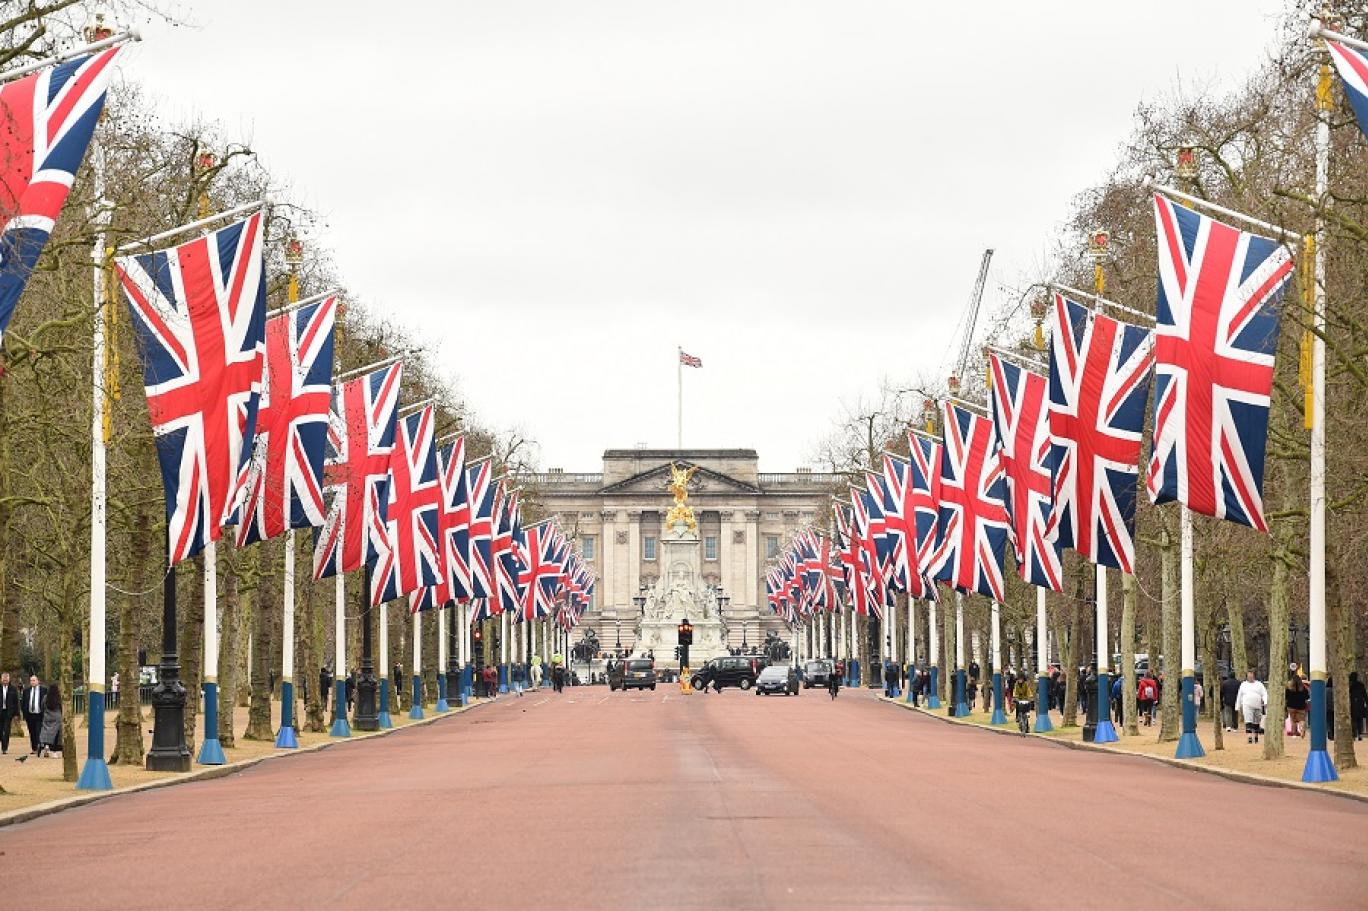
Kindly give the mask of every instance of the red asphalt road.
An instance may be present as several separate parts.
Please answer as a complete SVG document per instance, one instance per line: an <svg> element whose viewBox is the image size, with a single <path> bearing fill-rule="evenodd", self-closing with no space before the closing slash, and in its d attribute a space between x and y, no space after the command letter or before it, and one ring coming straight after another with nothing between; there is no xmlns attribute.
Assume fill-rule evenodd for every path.
<svg viewBox="0 0 1368 911"><path fill-rule="evenodd" d="M1368 806L1340 798L1243 784L1138 759L1075 750L948 725L847 690L834 703L816 689L793 699L737 692L683 697L674 689L631 695L594 688L511 697L421 728L259 765L235 776L123 796L0 830L0 875L39 906L61 908L514 908L658 908L931 907L1368 908Z"/></svg>

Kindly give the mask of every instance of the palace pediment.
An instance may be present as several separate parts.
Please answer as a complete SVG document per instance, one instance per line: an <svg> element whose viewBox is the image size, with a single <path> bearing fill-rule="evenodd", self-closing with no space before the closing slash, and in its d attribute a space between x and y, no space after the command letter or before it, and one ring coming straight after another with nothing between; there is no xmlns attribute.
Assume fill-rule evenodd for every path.
<svg viewBox="0 0 1368 911"><path fill-rule="evenodd" d="M601 493L605 495L638 494L644 496L669 497L667 486L670 476L670 462L665 462L602 488ZM759 487L700 465L688 484L690 495L724 494L741 492L752 494L759 493ZM675 464L685 467L694 467L696 463L679 459Z"/></svg>

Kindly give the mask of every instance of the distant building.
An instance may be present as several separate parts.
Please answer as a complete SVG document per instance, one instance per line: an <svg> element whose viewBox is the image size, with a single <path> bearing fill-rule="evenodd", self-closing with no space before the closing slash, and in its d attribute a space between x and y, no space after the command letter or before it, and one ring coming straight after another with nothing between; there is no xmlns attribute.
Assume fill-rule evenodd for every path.
<svg viewBox="0 0 1368 911"><path fill-rule="evenodd" d="M570 473L558 469L522 478L523 483L574 539L599 576L594 597L581 626L594 629L604 647L632 647L641 590L660 576L657 551L665 516L673 500L666 488L670 462L699 466L690 484L689 504L696 514L703 551L703 578L730 599L723 612L730 646L758 645L771 628L787 638L785 624L768 609L763 592L767 560L778 556L796 529L822 522L832 492L844 476L800 470L790 473L760 473L755 449L685 449L679 450L611 449L604 452L602 473Z"/></svg>

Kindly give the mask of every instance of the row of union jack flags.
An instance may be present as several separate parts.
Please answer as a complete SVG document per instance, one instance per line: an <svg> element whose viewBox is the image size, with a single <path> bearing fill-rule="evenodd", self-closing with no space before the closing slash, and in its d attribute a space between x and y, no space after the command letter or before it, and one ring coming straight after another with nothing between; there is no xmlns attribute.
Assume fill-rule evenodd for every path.
<svg viewBox="0 0 1368 911"><path fill-rule="evenodd" d="M1154 377L1154 421L1143 483L1153 503L1179 501L1195 512L1267 531L1261 495L1274 357L1279 331L1278 306L1294 267L1286 245L1232 227L1156 194L1153 200L1159 253L1155 328L1131 325L1056 292L1052 300L1048 366L990 351L988 408L953 400L941 402L941 438L909 433L907 456L884 452L880 471L866 471L864 486L850 488L848 501L834 501L831 539L805 529L768 573L766 585L770 606L792 621L820 609L834 610L848 604L856 614L880 616L896 592L917 598L935 597L933 583L1002 601L1006 545L1009 541L1020 579L1056 592L1062 589L1062 550L1070 547L1092 562L1134 573L1134 520L1147 401Z"/></svg>

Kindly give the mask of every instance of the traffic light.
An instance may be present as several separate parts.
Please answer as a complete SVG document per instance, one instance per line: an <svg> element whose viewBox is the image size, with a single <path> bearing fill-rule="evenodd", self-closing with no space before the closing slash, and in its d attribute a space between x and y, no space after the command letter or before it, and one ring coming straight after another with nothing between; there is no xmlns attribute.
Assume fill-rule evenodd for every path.
<svg viewBox="0 0 1368 911"><path fill-rule="evenodd" d="M473 642L480 643L483 637L481 628L478 624L473 627L471 635Z"/></svg>
<svg viewBox="0 0 1368 911"><path fill-rule="evenodd" d="M677 645L674 649L674 656L677 661L681 658L682 647Z"/></svg>
<svg viewBox="0 0 1368 911"><path fill-rule="evenodd" d="M692 644L692 637L693 627L686 618L677 626L678 644L686 646Z"/></svg>

